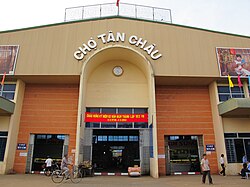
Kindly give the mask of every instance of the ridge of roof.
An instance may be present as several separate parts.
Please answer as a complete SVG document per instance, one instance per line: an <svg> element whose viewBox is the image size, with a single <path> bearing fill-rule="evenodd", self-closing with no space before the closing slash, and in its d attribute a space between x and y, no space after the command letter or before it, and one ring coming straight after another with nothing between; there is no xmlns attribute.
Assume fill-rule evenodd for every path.
<svg viewBox="0 0 250 187"><path fill-rule="evenodd" d="M184 25L171 23L166 22L162 22L151 20L136 18L121 16L109 16L105 17L94 18L79 20L64 22L58 22L58 23L42 25L31 27L17 29L2 31L0 31L0 34L4 33L8 33L22 31L36 29L47 27L51 27L61 25L71 24L75 23L79 23L84 22L101 20L110 19L116 19L114 18L133 20L142 21L154 23L159 24L169 25L186 28L198 30L215 33L228 35L235 36L239 37L250 38L250 36L243 35L218 31L207 29L196 27Z"/></svg>

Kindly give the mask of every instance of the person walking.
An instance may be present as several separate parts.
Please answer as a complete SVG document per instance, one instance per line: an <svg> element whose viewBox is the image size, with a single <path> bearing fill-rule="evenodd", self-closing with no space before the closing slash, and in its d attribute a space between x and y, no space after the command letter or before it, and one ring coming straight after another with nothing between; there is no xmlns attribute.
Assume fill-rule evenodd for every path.
<svg viewBox="0 0 250 187"><path fill-rule="evenodd" d="M222 170L220 171L220 175L226 176L225 175L225 165L224 154L221 154L220 161L221 166Z"/></svg>
<svg viewBox="0 0 250 187"><path fill-rule="evenodd" d="M208 158L207 160L207 155L205 154L203 154L203 159L201 161L201 167L203 175L202 176L202 184L205 184L206 180L206 177L208 174L209 184L213 184L212 178L210 172L210 166Z"/></svg>
<svg viewBox="0 0 250 187"><path fill-rule="evenodd" d="M51 172L53 160L49 157L51 156L47 156L47 159L45 161L46 166L45 171L50 171Z"/></svg>

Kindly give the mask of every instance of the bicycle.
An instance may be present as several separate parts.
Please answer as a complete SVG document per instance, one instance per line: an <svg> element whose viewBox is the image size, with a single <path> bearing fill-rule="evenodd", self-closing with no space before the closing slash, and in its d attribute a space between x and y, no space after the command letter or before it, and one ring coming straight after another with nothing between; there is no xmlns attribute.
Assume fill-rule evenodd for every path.
<svg viewBox="0 0 250 187"><path fill-rule="evenodd" d="M45 176L52 176L50 175L54 172L52 171L59 170L60 170L60 167L57 162L56 162L52 164L51 168L46 168L45 165L43 171Z"/></svg>
<svg viewBox="0 0 250 187"><path fill-rule="evenodd" d="M56 170L52 172L51 178L54 183L61 183L63 180L68 178L69 177L72 182L75 183L79 183L82 179L82 174L80 170L77 166L73 166L73 167L70 171L70 172L69 176L66 176L65 171L60 170Z"/></svg>

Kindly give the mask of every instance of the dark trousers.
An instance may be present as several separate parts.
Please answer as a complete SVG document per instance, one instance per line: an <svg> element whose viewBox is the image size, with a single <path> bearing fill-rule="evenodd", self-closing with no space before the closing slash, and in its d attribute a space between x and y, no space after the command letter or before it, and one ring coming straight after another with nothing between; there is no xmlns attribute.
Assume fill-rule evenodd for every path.
<svg viewBox="0 0 250 187"><path fill-rule="evenodd" d="M206 181L206 175L208 175L209 183L210 184L214 183L212 181L212 180L210 172L210 170L206 171L203 171L202 182L203 183L207 182Z"/></svg>
<svg viewBox="0 0 250 187"><path fill-rule="evenodd" d="M225 165L223 164L221 164L222 170L221 172L220 170L220 174L224 174L222 175L225 176Z"/></svg>
<svg viewBox="0 0 250 187"><path fill-rule="evenodd" d="M47 167L46 166L45 171L51 171L51 166Z"/></svg>

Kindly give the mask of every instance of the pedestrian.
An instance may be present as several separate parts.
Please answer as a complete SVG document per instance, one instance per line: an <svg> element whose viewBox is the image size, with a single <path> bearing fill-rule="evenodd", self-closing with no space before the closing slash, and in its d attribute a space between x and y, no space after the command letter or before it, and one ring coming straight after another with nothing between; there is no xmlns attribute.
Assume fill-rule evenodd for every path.
<svg viewBox="0 0 250 187"><path fill-rule="evenodd" d="M249 173L250 171L250 159L247 163L247 169Z"/></svg>
<svg viewBox="0 0 250 187"><path fill-rule="evenodd" d="M53 161L50 157L51 156L47 156L47 159L45 161L46 166L45 171L50 171L51 172L52 165Z"/></svg>
<svg viewBox="0 0 250 187"><path fill-rule="evenodd" d="M207 160L207 155L205 154L203 154L203 159L201 161L201 167L203 175L202 176L202 184L205 184L206 180L206 177L208 174L209 184L213 184L212 179L210 172L210 166L208 158Z"/></svg>
<svg viewBox="0 0 250 187"><path fill-rule="evenodd" d="M242 160L243 164L246 163L247 163L247 158L246 154L243 154Z"/></svg>
<svg viewBox="0 0 250 187"><path fill-rule="evenodd" d="M220 171L220 175L226 176L225 175L225 165L224 154L221 154L220 161L221 166L222 170Z"/></svg>
<svg viewBox="0 0 250 187"><path fill-rule="evenodd" d="M241 177L241 179L246 179L246 172L248 172L247 165L247 163L243 163L243 166L240 173Z"/></svg>

